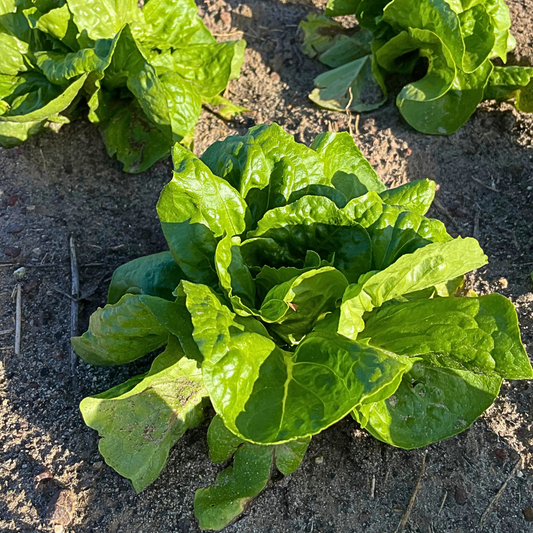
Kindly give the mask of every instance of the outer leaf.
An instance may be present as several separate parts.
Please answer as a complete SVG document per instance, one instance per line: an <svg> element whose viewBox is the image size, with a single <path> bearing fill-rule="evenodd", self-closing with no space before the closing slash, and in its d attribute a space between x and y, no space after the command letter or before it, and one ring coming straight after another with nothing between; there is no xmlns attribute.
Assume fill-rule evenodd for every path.
<svg viewBox="0 0 533 533"><path fill-rule="evenodd" d="M365 428L378 439L393 445L408 449L420 447L454 435L467 429L493 402L498 393L501 382L500 376L490 376L466 371L435 366L424 362L414 363L412 370L405 375L396 393L388 399L369 405L370 409L363 415L369 418ZM361 413L356 413L356 417L360 417Z"/></svg>
<svg viewBox="0 0 533 533"><path fill-rule="evenodd" d="M273 456L272 446L260 446L248 443L244 443L235 453L233 464L217 476L217 484L206 489L198 489L195 496L194 509L201 529L221 530L244 511L245 507L251 499L260 493L265 487L270 478Z"/></svg>
<svg viewBox="0 0 533 533"><path fill-rule="evenodd" d="M128 363L153 351L165 344L167 340L169 331L167 322L175 322L178 328L180 320L178 305L154 296L132 294L126 294L115 304L108 304L103 309L99 308L91 315L88 331L79 337L73 337L71 341L76 352L86 363L98 365L114 365Z"/></svg>
<svg viewBox="0 0 533 533"><path fill-rule="evenodd" d="M212 285L218 283L214 265L214 259L217 239L225 234L232 236L241 234L245 229L246 204L238 192L225 181L214 175L202 162L181 146L175 144L173 156L175 168L172 181L163 188L157 207L163 230L171 251L177 263L188 278L194 281Z"/></svg>
<svg viewBox="0 0 533 533"><path fill-rule="evenodd" d="M159 253L135 259L121 266L114 271L108 291L108 304L116 304L124 294L145 294L165 299L170 301L174 301L173 293L180 281L184 276L169 251Z"/></svg>
<svg viewBox="0 0 533 533"><path fill-rule="evenodd" d="M435 194L435 182L427 179L422 180L414 180L392 189L388 189L380 192L380 197L388 204L401 206L411 211L420 215L425 215L434 200Z"/></svg>
<svg viewBox="0 0 533 533"><path fill-rule="evenodd" d="M373 110L381 106L386 99L381 86L373 71L371 55L367 55L318 76L315 80L315 88L309 96L312 101L325 108L335 111L348 111L360 112Z"/></svg>
<svg viewBox="0 0 533 533"><path fill-rule="evenodd" d="M300 28L304 34L302 47L302 52L312 58L316 57L323 63L333 68L338 67L367 55L371 52L372 33L364 28L348 29L337 22L332 20L326 16L308 15L307 20L300 23Z"/></svg>
<svg viewBox="0 0 533 533"><path fill-rule="evenodd" d="M352 285L346 290L341 307L341 314L339 324L339 333L349 338L356 339L359 332L364 329L364 323L361 317L365 312L381 306L385 302L409 293L421 290L450 280L486 264L487 259L476 240L469 238L464 239L458 238L448 242L430 244L412 253L402 256L393 264L381 272L369 274L361 278L358 284Z"/></svg>
<svg viewBox="0 0 533 533"><path fill-rule="evenodd" d="M244 511L246 504L266 486L274 463L281 472L286 475L296 470L302 460L309 443L309 439L298 440L275 446L259 446L245 442L231 433L224 425L221 419L218 415L213 418L208 431L209 456L216 463L225 462L234 455L233 465L222 472L217 479L217 484L206 489L200 489L196 492L194 505L196 515L202 528L220 530Z"/></svg>
<svg viewBox="0 0 533 533"><path fill-rule="evenodd" d="M310 147L317 152L324 162L324 173L331 181L331 185L343 193L347 200L361 196L372 190L380 193L386 190L373 168L364 157L356 146L352 136L346 132L341 133L324 133L317 136Z"/></svg>
<svg viewBox="0 0 533 533"><path fill-rule="evenodd" d="M150 121L136 102L132 102L128 105L123 101L122 104L115 106L115 112L110 116L109 120L100 125L100 130L108 153L110 157L116 156L119 161L124 164L124 171L132 173L142 172L147 169L160 159L170 154L170 147L169 132L163 132Z"/></svg>
<svg viewBox="0 0 533 533"><path fill-rule="evenodd" d="M435 298L385 306L371 314L359 338L368 340L371 345L403 355L418 355L435 356L445 366L468 370L473 372L498 375L508 379L524 379L533 377L533 370L521 341L516 312L511 302L499 294L492 294L476 298Z"/></svg>
<svg viewBox="0 0 533 533"><path fill-rule="evenodd" d="M63 123L69 121L60 115L72 104L78 95L86 79L86 75L82 76L62 91L59 87L43 89L43 78L30 74L27 78L22 74L23 82L14 84L15 90L6 100L10 106L9 110L0 116L0 142L5 146L15 146L26 140L29 136L37 132L50 123Z"/></svg>
<svg viewBox="0 0 533 533"><path fill-rule="evenodd" d="M244 50L247 44L244 40L219 43L196 45L190 45L185 48L178 48L172 53L171 60L172 70L190 82L202 96L209 98L217 96L225 89L230 79L238 77L244 57Z"/></svg>
<svg viewBox="0 0 533 533"><path fill-rule="evenodd" d="M269 338L253 333L245 332L232 336L224 351L218 351L210 357L204 352L205 359L202 369L205 385L209 391L214 408L231 431L245 440L263 444L275 444L316 434L340 419L356 405L374 396L394 382L398 382L398 376L408 370L412 363L409 359L394 356L374 348L352 342L337 335L326 333L309 337L301 343L294 354L281 350ZM195 328L195 337L202 337L202 330Z"/></svg>
<svg viewBox="0 0 533 533"><path fill-rule="evenodd" d="M157 372L152 371L137 383L135 378L129 382L134 386L128 391L121 385L101 394L86 398L81 402L80 407L85 423L98 431L102 438L99 444L99 450L106 462L120 474L131 480L136 491L139 492L156 479L166 462L170 449L184 433L187 429L199 425L203 420L203 408L206 392L202 385L201 376L195 362L184 359L179 344L175 340L173 345L169 344L166 351L155 360L152 368L158 364L158 359L164 358L169 359L171 349L174 363Z"/></svg>
<svg viewBox="0 0 533 533"><path fill-rule="evenodd" d="M302 461L306 452L311 438L301 439L291 441L275 446L274 452L275 454L275 464L278 470L284 475L288 475L294 472L298 468Z"/></svg>
<svg viewBox="0 0 533 533"><path fill-rule="evenodd" d="M533 112L533 68L529 67L511 66L509 67L494 67L484 94L485 99L507 100L512 98L516 98L516 106L518 110L526 112Z"/></svg>
<svg viewBox="0 0 533 533"><path fill-rule="evenodd" d="M450 90L441 97L433 101L425 102L412 101L398 97L397 103L404 118L416 129L424 133L435 134L452 134L463 125L474 112L483 98L484 91L493 69L492 63L488 60L471 74L463 74L459 69Z"/></svg>

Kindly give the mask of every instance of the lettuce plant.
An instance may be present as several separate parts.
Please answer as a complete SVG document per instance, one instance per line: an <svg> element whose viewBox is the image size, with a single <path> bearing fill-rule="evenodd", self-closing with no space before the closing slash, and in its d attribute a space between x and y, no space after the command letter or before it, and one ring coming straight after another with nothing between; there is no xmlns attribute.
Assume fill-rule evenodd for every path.
<svg viewBox="0 0 533 533"><path fill-rule="evenodd" d="M223 105L222 114L230 116L243 110L219 96L231 79L238 77L243 59L245 44L243 40L218 43L199 18L194 0L92 0L3 0L0 5L0 143L8 147L15 146L46 127L56 129L80 112L80 101L87 100L89 121L99 125L109 156L116 156L128 172L142 171L169 154L174 143L191 138L203 104Z"/></svg>
<svg viewBox="0 0 533 533"><path fill-rule="evenodd" d="M197 490L194 506L201 528L220 529L241 513L246 503L266 486L274 466L284 475L296 470L312 437L349 414L380 441L410 450L454 435L468 428L494 401L503 379L533 378L531 366L521 341L516 312L511 302L500 294L460 296L464 275L488 262L476 239L450 237L441 221L425 217L435 194L434 182L420 179L387 191L348 133L318 135L310 148L298 143L277 125L253 127L245 136L233 136L211 145L199 160L179 144L174 145L174 176L162 191L157 210L170 251L136 259L116 269L109 288L108 304L91 315L88 332L71 340L76 352L87 363L99 365L125 364L165 346L147 372L80 403L85 422L100 433L100 450L107 463L141 490L158 477L171 447L186 430L201 423L208 403L216 412L207 433L211 459L216 463L231 461L212 487Z"/></svg>
<svg viewBox="0 0 533 533"><path fill-rule="evenodd" d="M429 134L451 134L464 124L483 100L507 100L515 98L517 110L533 113L533 68L516 66L495 66L491 60L498 58L505 64L508 52L514 49L516 42L509 30L511 23L508 8L504 0L367 0L329 0L324 16L311 15L300 25L304 34L303 52L333 69L315 78L315 89L309 97L317 104L328 109L340 111L350 110L360 112L377 108L385 102L387 94L385 80L388 74L410 76L416 80L404 86L398 95L396 102L401 113L408 123L417 130ZM360 26L350 31L329 17L355 14Z"/></svg>

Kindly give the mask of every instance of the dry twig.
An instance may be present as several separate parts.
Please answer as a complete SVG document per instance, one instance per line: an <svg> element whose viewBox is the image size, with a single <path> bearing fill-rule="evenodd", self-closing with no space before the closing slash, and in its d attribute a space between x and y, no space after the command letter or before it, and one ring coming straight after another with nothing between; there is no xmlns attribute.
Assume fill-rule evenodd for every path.
<svg viewBox="0 0 533 533"><path fill-rule="evenodd" d="M395 533L399 531L403 531L409 519L410 514L412 510L416 497L421 484L422 478L424 474L425 470L425 463L426 459L427 451L425 451L422 458L422 464L420 474L416 485L413 493L410 500L406 511L404 515L395 532Z"/></svg>
<svg viewBox="0 0 533 533"><path fill-rule="evenodd" d="M69 240L69 244L71 267L72 289L71 292L71 337L77 336L78 332L78 303L80 295L80 290L78 268L76 250L74 238L71 234ZM71 344L70 349L70 357L72 378L72 382L74 393L78 393L78 385L76 371L77 357Z"/></svg>
<svg viewBox="0 0 533 533"><path fill-rule="evenodd" d="M350 86L349 90L350 98L345 108L345 111L348 118L348 126L350 135L353 136L353 134L352 121L353 117L350 111L350 107L352 103L353 99L353 94L351 86Z"/></svg>
<svg viewBox="0 0 533 533"><path fill-rule="evenodd" d="M15 356L20 354L22 319L22 297L21 284L17 284L16 289L16 313L15 336Z"/></svg>
<svg viewBox="0 0 533 533"><path fill-rule="evenodd" d="M450 221L452 226L454 227L455 231L459 232L462 230L461 229L458 223L451 214L445 206L436 198L435 198L433 202L433 204L437 210L446 216Z"/></svg>
<svg viewBox="0 0 533 533"><path fill-rule="evenodd" d="M511 472L494 497L489 504L487 508L481 517L480 522L480 528L482 528L485 521L490 514L493 506L499 499L503 493L506 487L509 482L514 476L522 463L522 457L516 463L513 468Z"/></svg>

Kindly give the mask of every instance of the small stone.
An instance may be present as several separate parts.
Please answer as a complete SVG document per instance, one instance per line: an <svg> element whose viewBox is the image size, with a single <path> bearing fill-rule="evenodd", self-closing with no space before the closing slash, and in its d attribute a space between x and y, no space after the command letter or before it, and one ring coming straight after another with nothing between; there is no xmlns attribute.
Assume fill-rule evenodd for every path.
<svg viewBox="0 0 533 533"><path fill-rule="evenodd" d="M503 449L495 449L494 454L495 452L496 457L501 461L505 461L507 457L507 454L505 450Z"/></svg>
<svg viewBox="0 0 533 533"><path fill-rule="evenodd" d="M4 251L5 255L9 256L10 257L15 258L19 256L21 252L20 248L13 246L7 246Z"/></svg>
<svg viewBox="0 0 533 533"><path fill-rule="evenodd" d="M315 459L315 463L317 464L321 464L325 461L324 460L323 456L317 456Z"/></svg>
<svg viewBox="0 0 533 533"><path fill-rule="evenodd" d="M36 207L35 205L30 205L26 207L26 211L34 211Z"/></svg>
<svg viewBox="0 0 533 533"><path fill-rule="evenodd" d="M280 75L276 72L272 72L270 75L270 77L273 81L277 82L281 81L281 79Z"/></svg>
<svg viewBox="0 0 533 533"><path fill-rule="evenodd" d="M523 514L526 521L531 522L533 522L533 509L530 505L523 510Z"/></svg>
<svg viewBox="0 0 533 533"><path fill-rule="evenodd" d="M462 487L456 486L455 491L455 500L457 504L461 506L465 504L468 498L468 496L464 488Z"/></svg>
<svg viewBox="0 0 533 533"><path fill-rule="evenodd" d="M498 282L504 289L508 287L508 280L506 278L502 277L498 280Z"/></svg>
<svg viewBox="0 0 533 533"><path fill-rule="evenodd" d="M103 467L103 462L101 461L97 461L92 465L94 469L98 470Z"/></svg>
<svg viewBox="0 0 533 533"><path fill-rule="evenodd" d="M17 195L13 195L9 198L8 202L8 206L12 207L15 206L15 205L19 199L19 196Z"/></svg>
<svg viewBox="0 0 533 533"><path fill-rule="evenodd" d="M37 257L40 257L42 253L42 251L40 247L39 247L32 249L32 254Z"/></svg>
<svg viewBox="0 0 533 533"><path fill-rule="evenodd" d="M9 224L6 229L7 233L16 234L20 233L23 229L25 227L21 224Z"/></svg>
<svg viewBox="0 0 533 533"><path fill-rule="evenodd" d="M13 272L13 276L16 277L14 278L20 280L24 278L27 272L25 267L20 267Z"/></svg>
<svg viewBox="0 0 533 533"><path fill-rule="evenodd" d="M53 523L63 526L68 525L72 521L76 506L76 496L71 490L61 490L51 499L47 512L47 520Z"/></svg>

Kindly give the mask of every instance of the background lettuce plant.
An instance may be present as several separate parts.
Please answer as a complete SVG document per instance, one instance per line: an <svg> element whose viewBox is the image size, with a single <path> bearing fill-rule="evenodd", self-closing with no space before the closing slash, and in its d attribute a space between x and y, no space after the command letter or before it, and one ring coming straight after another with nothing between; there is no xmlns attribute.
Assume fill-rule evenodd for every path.
<svg viewBox="0 0 533 533"><path fill-rule="evenodd" d="M136 259L116 269L109 288L108 304L91 315L88 332L71 340L78 355L88 364L122 365L163 347L149 371L96 396L85 398L80 405L85 422L100 433L100 450L107 463L141 490L158 477L171 447L187 429L201 424L208 403L216 410L207 434L211 459L217 463L231 461L212 487L197 490L194 507L202 529L221 529L243 511L245 504L266 486L274 466L284 475L296 470L312 437L349 414L380 441L410 450L463 432L493 403L503 379L533 378L533 371L521 342L515 307L501 294L459 296L466 273L488 262L476 239L451 238L441 222L425 216L436 192L433 181L417 180L387 191L348 133L319 135L310 148L298 143L277 125L254 127L246 136L233 136L213 144L199 159L178 144L174 148L174 176L162 192L157 209L170 251Z"/></svg>
<svg viewBox="0 0 533 533"><path fill-rule="evenodd" d="M517 110L533 113L533 68L517 66L495 66L491 60L499 58L505 64L508 52L514 49L516 42L509 30L511 25L509 9L503 0L349 0L329 0L324 16L311 15L300 24L304 34L303 52L316 58L333 69L315 78L316 89L310 95L311 100L325 108L340 111L350 110L360 112L377 108L385 102L387 93L385 79L388 74L408 75L417 79L403 87L396 100L399 110L408 123L419 131L431 134L451 134L466 122L481 101L490 99L503 100L515 99ZM348 30L328 16L355 15L360 25L357 29Z"/></svg>
<svg viewBox="0 0 533 533"><path fill-rule="evenodd" d="M0 143L8 147L19 144L45 127L57 129L80 111L78 104L85 99L89 107L88 118L100 128L108 153L121 161L128 172L142 171L169 154L173 144L191 137L203 104L223 105L222 115L230 116L243 110L219 96L231 79L238 77L244 56L245 40L217 43L198 16L195 0L93 0L0 0Z"/></svg>

